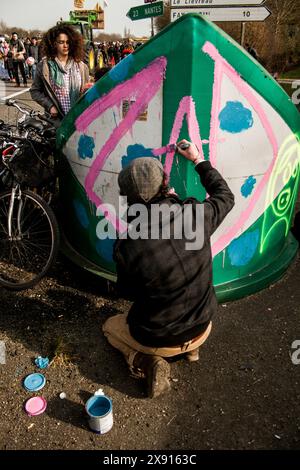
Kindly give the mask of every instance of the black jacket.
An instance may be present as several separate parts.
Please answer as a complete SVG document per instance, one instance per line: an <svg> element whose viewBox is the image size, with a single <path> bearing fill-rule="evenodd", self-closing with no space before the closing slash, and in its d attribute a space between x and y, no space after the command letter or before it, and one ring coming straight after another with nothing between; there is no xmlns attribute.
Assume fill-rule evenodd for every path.
<svg viewBox="0 0 300 470"><path fill-rule="evenodd" d="M198 204L204 204L204 243L202 248L197 250L186 250L186 239L176 239L172 236L168 239L140 239L134 240L130 239L118 240L115 245L114 255L117 267L118 281L118 286L121 292L134 300L128 315L128 322L130 331L133 338L145 346L158 347L175 346L190 340L199 335L205 330L217 308L217 303L212 280L212 259L210 241L211 236L234 205L234 197L227 184L218 171L213 168L209 162L202 162L196 166L196 170L200 176L201 182L210 197L202 203L192 197L183 201L171 196L163 197L157 202L161 205L179 203L183 212L185 204L192 204L194 214ZM173 218L171 225L175 222Z"/></svg>
<svg viewBox="0 0 300 470"><path fill-rule="evenodd" d="M37 45L30 45L29 48L29 56L33 57L35 60L35 64L39 64L38 63L40 60L39 46Z"/></svg>

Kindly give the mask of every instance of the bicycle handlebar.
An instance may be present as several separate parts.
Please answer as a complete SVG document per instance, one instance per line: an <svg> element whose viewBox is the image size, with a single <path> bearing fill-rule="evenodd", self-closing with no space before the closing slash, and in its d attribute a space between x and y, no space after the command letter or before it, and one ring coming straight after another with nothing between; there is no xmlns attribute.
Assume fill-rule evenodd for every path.
<svg viewBox="0 0 300 470"><path fill-rule="evenodd" d="M31 110L30 111L27 109L21 107L20 104L18 104L16 100L14 100L10 99L6 101L6 105L8 106L12 106L16 108L22 113L28 116L33 117L38 117L49 124L53 127L54 127L53 123L51 120L41 113L37 111Z"/></svg>
<svg viewBox="0 0 300 470"><path fill-rule="evenodd" d="M0 136L7 137L9 137L10 139L12 132L10 131L4 131L0 130Z"/></svg>
<svg viewBox="0 0 300 470"><path fill-rule="evenodd" d="M36 113L33 110L29 111L30 110L21 107L15 100L10 99L6 101L6 105L16 107L19 111L28 116L33 116L32 112L33 113Z"/></svg>
<svg viewBox="0 0 300 470"><path fill-rule="evenodd" d="M9 139L20 140L28 140L28 137L20 136L19 134L15 134L11 131L7 130L8 131L4 131L0 130L0 137L5 137Z"/></svg>
<svg viewBox="0 0 300 470"><path fill-rule="evenodd" d="M8 130L4 131L0 130L0 137L4 137L8 139L22 141L27 141L36 142L36 139L28 136L21 135L12 131ZM44 140L50 142L51 138L44 138Z"/></svg>

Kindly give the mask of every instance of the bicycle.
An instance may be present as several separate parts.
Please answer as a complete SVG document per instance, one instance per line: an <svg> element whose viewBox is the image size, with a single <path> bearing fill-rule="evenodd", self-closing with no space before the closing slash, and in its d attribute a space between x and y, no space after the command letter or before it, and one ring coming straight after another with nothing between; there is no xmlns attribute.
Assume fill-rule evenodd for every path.
<svg viewBox="0 0 300 470"><path fill-rule="evenodd" d="M22 106L12 99L4 104L17 108L23 115L16 125L10 125L0 122L0 184L3 190L0 194L0 286L13 290L19 290L31 288L39 282L51 268L55 261L59 246L59 229L56 217L50 205L56 182L53 152L55 137L55 129L50 126L51 122L43 115L27 107Z"/></svg>

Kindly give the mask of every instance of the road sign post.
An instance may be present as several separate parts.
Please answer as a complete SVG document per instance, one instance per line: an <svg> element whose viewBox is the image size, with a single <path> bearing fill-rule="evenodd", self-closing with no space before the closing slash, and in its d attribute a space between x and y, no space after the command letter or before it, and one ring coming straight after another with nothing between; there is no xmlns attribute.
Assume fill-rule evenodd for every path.
<svg viewBox="0 0 300 470"><path fill-rule="evenodd" d="M242 22L241 31L241 38L240 43L243 48L244 46L245 39L246 29L246 23L244 22Z"/></svg>
<svg viewBox="0 0 300 470"><path fill-rule="evenodd" d="M130 8L126 16L130 18L132 21L150 18L163 15L164 9L164 5L163 1L153 3L149 3L142 5Z"/></svg>

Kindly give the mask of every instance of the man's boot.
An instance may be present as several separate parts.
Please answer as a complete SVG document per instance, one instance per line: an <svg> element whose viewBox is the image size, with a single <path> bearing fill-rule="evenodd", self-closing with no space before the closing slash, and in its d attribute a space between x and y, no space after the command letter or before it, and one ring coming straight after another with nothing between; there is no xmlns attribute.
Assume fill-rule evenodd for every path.
<svg viewBox="0 0 300 470"><path fill-rule="evenodd" d="M138 352L134 359L133 366L141 370L145 375L147 386L147 393L150 398L154 398L170 390L170 383L169 379L170 375L170 367L169 363L160 356L156 356L148 355Z"/></svg>

